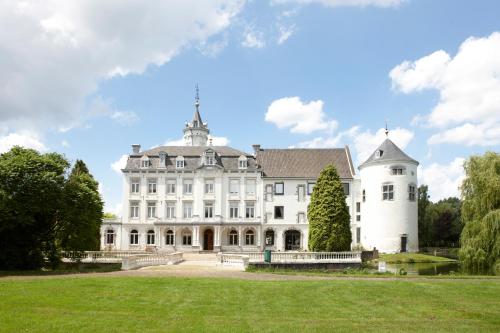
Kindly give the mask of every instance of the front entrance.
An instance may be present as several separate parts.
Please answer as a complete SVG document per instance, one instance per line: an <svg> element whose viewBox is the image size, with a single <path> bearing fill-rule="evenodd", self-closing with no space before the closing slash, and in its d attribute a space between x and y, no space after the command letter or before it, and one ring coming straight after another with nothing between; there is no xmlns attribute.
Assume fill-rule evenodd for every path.
<svg viewBox="0 0 500 333"><path fill-rule="evenodd" d="M212 251L213 249L213 231L210 229L206 229L204 232L203 250Z"/></svg>
<svg viewBox="0 0 500 333"><path fill-rule="evenodd" d="M407 252L407 235L402 235L401 238L401 252Z"/></svg>
<svg viewBox="0 0 500 333"><path fill-rule="evenodd" d="M300 238L301 236L299 231L294 230L290 230L285 232L285 250L291 250L293 251L300 250Z"/></svg>

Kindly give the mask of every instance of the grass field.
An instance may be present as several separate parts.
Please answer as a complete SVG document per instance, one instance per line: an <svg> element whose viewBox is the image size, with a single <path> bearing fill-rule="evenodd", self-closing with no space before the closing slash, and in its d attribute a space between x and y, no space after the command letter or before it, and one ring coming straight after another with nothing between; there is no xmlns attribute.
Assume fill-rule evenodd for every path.
<svg viewBox="0 0 500 333"><path fill-rule="evenodd" d="M500 332L500 280L391 280L383 279L361 280L297 281L248 281L233 279L127 277L88 277L28 278L0 279L0 332L253 332L330 332L334 331L357 332L432 332Z"/></svg>

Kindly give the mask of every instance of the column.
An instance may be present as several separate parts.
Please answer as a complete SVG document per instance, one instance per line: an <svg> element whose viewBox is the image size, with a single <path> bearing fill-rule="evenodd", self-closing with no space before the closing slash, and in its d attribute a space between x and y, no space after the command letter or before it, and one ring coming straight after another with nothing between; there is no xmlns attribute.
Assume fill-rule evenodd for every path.
<svg viewBox="0 0 500 333"><path fill-rule="evenodd" d="M242 230L240 225L238 228L238 245L241 249L242 243Z"/></svg>

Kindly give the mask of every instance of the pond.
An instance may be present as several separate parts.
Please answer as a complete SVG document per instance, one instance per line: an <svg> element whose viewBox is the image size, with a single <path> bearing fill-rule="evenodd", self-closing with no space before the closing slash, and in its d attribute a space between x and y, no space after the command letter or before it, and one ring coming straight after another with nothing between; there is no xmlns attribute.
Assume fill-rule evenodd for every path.
<svg viewBox="0 0 500 333"><path fill-rule="evenodd" d="M410 275L446 275L460 272L460 267L459 262L441 262L439 263L413 263L391 264L386 264L386 270L390 272L397 273L402 268Z"/></svg>

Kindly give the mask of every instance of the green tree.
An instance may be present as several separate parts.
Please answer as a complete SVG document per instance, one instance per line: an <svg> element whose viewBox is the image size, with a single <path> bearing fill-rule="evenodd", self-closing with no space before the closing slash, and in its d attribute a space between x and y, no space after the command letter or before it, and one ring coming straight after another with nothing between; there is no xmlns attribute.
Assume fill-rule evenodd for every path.
<svg viewBox="0 0 500 333"><path fill-rule="evenodd" d="M98 189L98 183L89 172L88 168L83 161L77 160L68 178L64 188L64 210L58 225L58 238L60 241L60 245L63 250L79 251L90 250L98 250L100 242L100 230L103 214L103 204Z"/></svg>
<svg viewBox="0 0 500 333"><path fill-rule="evenodd" d="M430 228L430 238L428 242L429 246L444 247L457 247L458 245L462 228L460 208L461 210L461 201L457 198L451 197L435 203L431 203L427 208L426 214Z"/></svg>
<svg viewBox="0 0 500 333"><path fill-rule="evenodd" d="M461 236L461 248L458 255L466 268L472 271L495 270L500 273L500 158L500 154L493 152L488 152L481 156L472 156L464 164L466 177L461 188L463 200L462 209L462 219L464 226Z"/></svg>
<svg viewBox="0 0 500 333"><path fill-rule="evenodd" d="M34 150L15 147L0 156L0 269L32 269L40 267L43 263L44 257L53 258L57 250L54 231L60 214L61 200L65 182L64 173L70 165L63 156L55 153L41 154Z"/></svg>
<svg viewBox="0 0 500 333"><path fill-rule="evenodd" d="M350 217L342 184L335 168L333 165L328 165L320 174L312 194L310 203L308 207L309 231L309 249L312 251L346 251L350 249L352 238L350 227Z"/></svg>
<svg viewBox="0 0 500 333"><path fill-rule="evenodd" d="M103 215L103 218L110 219L118 218L117 217L117 215L113 213L109 212L105 212Z"/></svg>
<svg viewBox="0 0 500 333"><path fill-rule="evenodd" d="M431 204L428 193L428 185L421 185L418 189L418 225L419 247L425 247L430 246L431 234L431 225L427 213L428 209Z"/></svg>

